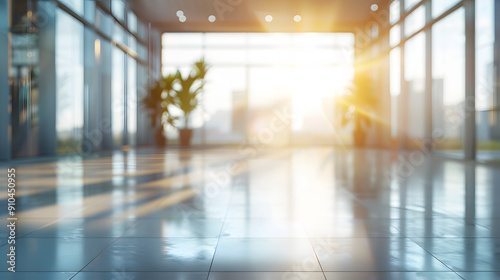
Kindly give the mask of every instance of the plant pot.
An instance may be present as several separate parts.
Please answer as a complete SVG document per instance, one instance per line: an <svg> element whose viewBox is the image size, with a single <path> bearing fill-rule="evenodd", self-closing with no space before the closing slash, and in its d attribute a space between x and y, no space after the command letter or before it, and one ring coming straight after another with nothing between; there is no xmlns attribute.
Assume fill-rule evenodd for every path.
<svg viewBox="0 0 500 280"><path fill-rule="evenodd" d="M357 129L353 131L353 137L354 147L364 147L365 145L366 136L366 132L360 129Z"/></svg>
<svg viewBox="0 0 500 280"><path fill-rule="evenodd" d="M183 147L189 147L191 143L192 131L193 133L192 129L181 129L179 130L180 140L180 145Z"/></svg>
<svg viewBox="0 0 500 280"><path fill-rule="evenodd" d="M164 131L163 126L161 126L156 130L155 137L155 138L157 146L161 147L165 147L166 145L166 138L164 134Z"/></svg>

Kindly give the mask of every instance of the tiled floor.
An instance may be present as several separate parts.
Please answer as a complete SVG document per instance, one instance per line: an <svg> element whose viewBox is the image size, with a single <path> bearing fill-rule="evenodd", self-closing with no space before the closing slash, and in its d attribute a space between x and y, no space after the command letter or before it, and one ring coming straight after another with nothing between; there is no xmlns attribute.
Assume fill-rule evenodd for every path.
<svg viewBox="0 0 500 280"><path fill-rule="evenodd" d="M17 178L17 261L15 274L7 272L7 262L1 261L0 279L183 279L187 280L246 279L270 280L281 279L500 279L500 192L500 168L495 166L385 151L365 150L349 151L318 147L306 148L263 150L255 157L230 148L211 148L187 150L172 149L165 152L141 150L82 160L74 156L62 157L55 161L33 164L15 163ZM7 227L0 226L0 254L6 258ZM0 214L6 222L7 206L7 191L0 192ZM6 165L2 164L1 180L6 181Z"/></svg>

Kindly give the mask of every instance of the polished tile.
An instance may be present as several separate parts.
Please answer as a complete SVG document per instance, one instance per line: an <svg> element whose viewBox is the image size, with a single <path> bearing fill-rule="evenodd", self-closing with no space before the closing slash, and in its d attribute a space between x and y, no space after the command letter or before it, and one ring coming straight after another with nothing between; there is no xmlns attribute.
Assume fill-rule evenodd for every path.
<svg viewBox="0 0 500 280"><path fill-rule="evenodd" d="M435 219L413 220L412 219L404 220L396 220L392 221L391 225L399 230L402 235L409 237L493 237L493 233L490 229L470 223L464 220L448 219L443 219L437 218Z"/></svg>
<svg viewBox="0 0 500 280"><path fill-rule="evenodd" d="M62 219L55 222L50 225L29 234L27 237L111 237L119 237L122 235L137 222L135 219L116 219L104 218L100 219Z"/></svg>
<svg viewBox="0 0 500 280"><path fill-rule="evenodd" d="M454 272L325 272L326 279L329 280L458 280L463 279Z"/></svg>
<svg viewBox="0 0 500 280"><path fill-rule="evenodd" d="M188 237L192 238L196 237L203 238L218 238L221 232L223 221L222 219L190 219L176 218L168 219L143 219L127 231L124 235L124 237Z"/></svg>
<svg viewBox="0 0 500 280"><path fill-rule="evenodd" d="M81 272L76 275L72 280L134 280L163 280L167 279L184 280L206 280L209 272L138 272L116 271L113 272Z"/></svg>
<svg viewBox="0 0 500 280"><path fill-rule="evenodd" d="M285 237L307 238L306 233L301 222L293 220L279 219L226 219L222 233L223 238L235 237L238 238L245 238L249 237L252 238L256 237L267 238Z"/></svg>
<svg viewBox="0 0 500 280"><path fill-rule="evenodd" d="M296 218L293 213L292 205L252 205L241 204L237 205L233 205L229 206L229 210L227 212L227 218L230 219L287 219Z"/></svg>
<svg viewBox="0 0 500 280"><path fill-rule="evenodd" d="M241 280L285 280L289 279L291 280L295 279L320 280L325 280L324 274L321 272L307 272L299 271L295 272L291 271L286 271L284 272L211 272L209 276L208 280L232 280L236 279Z"/></svg>
<svg viewBox="0 0 500 280"><path fill-rule="evenodd" d="M312 240L313 246L324 271L451 271L442 264L430 254L408 238L317 238Z"/></svg>
<svg viewBox="0 0 500 280"><path fill-rule="evenodd" d="M500 271L500 238L411 238L417 243L432 254L442 262L455 271L481 271L485 272L490 271Z"/></svg>
<svg viewBox="0 0 500 280"><path fill-rule="evenodd" d="M111 238L23 238L16 241L16 270L21 272L26 271L26 272L49 271L54 272L58 271L62 272L67 271L79 271L115 240ZM0 250L2 256L7 255L7 246L2 246ZM0 271L7 271L7 264L3 261L0 267Z"/></svg>
<svg viewBox="0 0 500 280"><path fill-rule="evenodd" d="M458 272L458 274L467 280L474 280L478 279L483 280L496 280L500 279L500 271L496 271L498 272Z"/></svg>
<svg viewBox="0 0 500 280"><path fill-rule="evenodd" d="M19 218L16 222L16 236L19 237L23 236L34 231L50 225L56 222L58 219L50 218L46 219L42 218L35 218L37 219L29 218ZM9 235L9 230L5 225L0 228L0 237L2 241Z"/></svg>
<svg viewBox="0 0 500 280"><path fill-rule="evenodd" d="M401 236L400 232L395 227L391 226L391 221L387 219L351 219L341 218L343 219L313 220L305 222L308 237L396 237Z"/></svg>
<svg viewBox="0 0 500 280"><path fill-rule="evenodd" d="M87 266L84 271L195 271L204 272L209 270L215 249L217 239L195 238L120 238Z"/></svg>
<svg viewBox="0 0 500 280"><path fill-rule="evenodd" d="M18 262L19 279L67 279L82 269L74 279L216 279L351 279L459 279L457 273L466 279L498 279L499 264L500 212L499 167L427 156L422 163L410 166L402 164L401 158L408 161L409 153L378 150L340 150L326 147L274 148L265 147L253 156L243 155L236 147L206 147L187 150L170 148L165 151L143 149L105 154L87 159L61 157L50 162L32 164L27 161L15 165L19 173L24 175L18 186ZM5 194L0 194L0 219L6 219L7 202ZM6 250L6 227L0 227L0 254ZM229 172L235 163L241 168L235 172ZM2 272L0 279L12 276Z"/></svg>
<svg viewBox="0 0 500 280"><path fill-rule="evenodd" d="M78 272L22 272L16 271L15 273L9 272L0 272L0 279L7 280L34 280L32 279L41 280L65 280L72 279L70 278ZM111 277L107 279L112 279Z"/></svg>
<svg viewBox="0 0 500 280"><path fill-rule="evenodd" d="M212 271L310 271L321 271L320 267L310 243L308 239L290 238L221 238L214 259Z"/></svg>
<svg viewBox="0 0 500 280"><path fill-rule="evenodd" d="M163 209L158 209L152 213L143 218L162 219L178 218L187 219L222 219L226 217L227 209L227 205L213 204L208 201L204 200L198 200L194 199L192 200L179 203L170 206Z"/></svg>

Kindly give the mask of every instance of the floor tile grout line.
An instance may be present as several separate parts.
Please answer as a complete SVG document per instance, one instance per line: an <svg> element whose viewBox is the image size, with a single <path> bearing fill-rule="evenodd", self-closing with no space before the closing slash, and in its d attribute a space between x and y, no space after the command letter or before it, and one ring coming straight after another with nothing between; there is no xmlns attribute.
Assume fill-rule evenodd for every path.
<svg viewBox="0 0 500 280"><path fill-rule="evenodd" d="M109 248L113 245L124 235L132 228L138 224L144 217L140 217L142 218L137 219L137 221L133 224L126 230L123 233L123 234L118 237L112 242L105 248L100 252L91 260L84 266L74 275L68 280L71 280L77 275L81 272L91 263ZM159 202L155 203L158 204L159 204Z"/></svg>
<svg viewBox="0 0 500 280"><path fill-rule="evenodd" d="M429 254L435 259L441 263L447 268L449 269L460 278L465 279L442 261L439 259L433 254L427 250L422 246L413 240L412 237L407 236L402 230L391 224L390 226L396 229L400 234L400 236L405 238L416 244L416 245L420 247L426 252Z"/></svg>
<svg viewBox="0 0 500 280"><path fill-rule="evenodd" d="M221 228L214 251L212 259L208 272L206 280L209 280L209 278L215 258L218 247L223 234L224 226L226 222L230 207L229 205L225 206L227 207L226 211ZM231 200L233 195L232 190L231 191L231 195L229 199Z"/></svg>
<svg viewBox="0 0 500 280"><path fill-rule="evenodd" d="M325 280L327 280L327 278L324 270L317 254L316 250L315 250L310 237L307 237L308 241L310 245L321 269L321 271L323 275Z"/></svg>
<svg viewBox="0 0 500 280"><path fill-rule="evenodd" d="M426 252L431 255L431 256L442 264L446 267L452 272L456 274L456 275L462 279L465 279L449 266L442 261L429 251L422 246L417 242L410 237L407 237L408 239L421 248Z"/></svg>
<svg viewBox="0 0 500 280"><path fill-rule="evenodd" d="M100 202L106 198L103 198L97 201L72 212L66 216L60 217L55 218L53 221L46 224L28 232L20 236L19 239L25 238L29 235L40 230L44 229L56 224L62 220L66 218L65 217L77 212L83 210L96 204ZM20 222L23 218L18 218ZM2 247L8 243L1 245L0 246L1 247Z"/></svg>

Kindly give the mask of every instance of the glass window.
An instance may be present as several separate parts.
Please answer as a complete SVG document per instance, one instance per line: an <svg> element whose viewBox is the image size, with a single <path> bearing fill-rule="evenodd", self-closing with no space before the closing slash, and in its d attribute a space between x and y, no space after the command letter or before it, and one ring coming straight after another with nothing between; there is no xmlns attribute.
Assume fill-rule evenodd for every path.
<svg viewBox="0 0 500 280"><path fill-rule="evenodd" d="M494 48L495 29L494 16L494 0L476 0L476 100L476 106L477 152L477 159L483 161L498 160L500 157L500 116L498 108L500 107L500 99L495 91Z"/></svg>
<svg viewBox="0 0 500 280"><path fill-rule="evenodd" d="M215 49L207 48L205 52L207 59L207 63L212 64L217 64L221 63L230 64L241 64L245 63L246 59L246 51L243 49Z"/></svg>
<svg viewBox="0 0 500 280"><path fill-rule="evenodd" d="M397 139L398 135L398 96L391 96L391 138L393 139Z"/></svg>
<svg viewBox="0 0 500 280"><path fill-rule="evenodd" d="M399 24L397 24L390 29L390 46L393 47L397 45L401 42L401 29Z"/></svg>
<svg viewBox="0 0 500 280"><path fill-rule="evenodd" d="M83 59L83 24L63 11L58 9L56 15L56 93L57 97L56 104L56 127L58 143L58 152L63 153L81 151L83 130Z"/></svg>
<svg viewBox="0 0 500 280"><path fill-rule="evenodd" d="M121 44L125 44L125 31L121 25L115 22L114 24L114 28L113 35L112 37L115 42Z"/></svg>
<svg viewBox="0 0 500 280"><path fill-rule="evenodd" d="M84 0L60 0L60 2L69 8L76 13L82 16L83 16L84 12Z"/></svg>
<svg viewBox="0 0 500 280"><path fill-rule="evenodd" d="M137 17L134 12L130 11L128 12L127 21L127 25L129 30L133 33L137 33Z"/></svg>
<svg viewBox="0 0 500 280"><path fill-rule="evenodd" d="M399 21L400 17L400 1L398 0L394 0L390 5L390 24L394 24Z"/></svg>
<svg viewBox="0 0 500 280"><path fill-rule="evenodd" d="M459 157L463 157L463 134L465 95L465 23L464 8L460 9L435 24L432 30L432 40L433 60L432 64L433 88L433 135L435 139L437 149Z"/></svg>
<svg viewBox="0 0 500 280"><path fill-rule="evenodd" d="M206 36L205 41L207 46L216 46L220 47L237 46L245 46L246 42L246 33L208 33L204 35Z"/></svg>
<svg viewBox="0 0 500 280"><path fill-rule="evenodd" d="M399 47L393 48L390 53L390 84L391 106L391 137L397 140L399 127L398 120L398 98L401 93L401 49Z"/></svg>
<svg viewBox="0 0 500 280"><path fill-rule="evenodd" d="M137 22L137 34L141 41L146 42L148 41L148 26L142 22L142 21L138 19Z"/></svg>
<svg viewBox="0 0 500 280"><path fill-rule="evenodd" d="M405 30L404 32L406 37L408 37L425 26L425 6L423 5L419 7L409 15L407 17L404 24Z"/></svg>
<svg viewBox="0 0 500 280"><path fill-rule="evenodd" d="M137 41L135 37L129 34L127 37L128 37L128 41L127 45L130 50L135 53L137 53Z"/></svg>
<svg viewBox="0 0 500 280"><path fill-rule="evenodd" d="M352 47L355 43L355 37L353 33L335 33L335 36L333 36L334 45L337 47L346 48L348 49Z"/></svg>
<svg viewBox="0 0 500 280"><path fill-rule="evenodd" d="M182 48L170 49L164 48L162 51L162 65L180 65L189 66L195 61L203 56L203 52L201 46L197 46L192 48L186 49ZM209 59L211 58L206 58Z"/></svg>
<svg viewBox="0 0 500 280"><path fill-rule="evenodd" d="M203 34L201 33L166 33L162 35L162 44L164 47L185 46L194 46L199 47L202 45L203 41Z"/></svg>
<svg viewBox="0 0 500 280"><path fill-rule="evenodd" d="M114 147L119 148L123 145L124 129L124 121L125 123L124 114L125 103L124 96L124 88L125 84L124 77L124 63L125 55L123 51L116 47L112 47L112 79L111 83L112 99L112 133L113 137Z"/></svg>
<svg viewBox="0 0 500 280"><path fill-rule="evenodd" d="M408 106L407 110L408 114L408 121L407 134L410 140L409 144L418 147L422 145L422 140L426 137L425 132L426 127L425 116L426 105L425 86L425 32L421 32L405 43L405 54L404 73L407 92Z"/></svg>
<svg viewBox="0 0 500 280"><path fill-rule="evenodd" d="M264 137L260 133L272 118L275 110L293 112L299 117L274 135L270 144L281 144L290 143L292 134L295 143L308 143L312 141L331 144L335 132L327 115L332 115L324 108L334 108L334 95L345 94L345 88L350 85L354 74L353 66L354 36L349 33L240 33L236 34L222 33L164 33L162 39L162 75L174 72L178 67L185 75L190 69L190 65L203 55L211 67L207 75L208 80L203 97L203 105L192 118L192 127L196 128L193 134L193 142L216 143L239 143L247 137ZM173 140L177 138L177 131L167 130L167 136ZM318 81L311 84L311 80Z"/></svg>
<svg viewBox="0 0 500 280"><path fill-rule="evenodd" d="M137 50L139 59L144 60L142 61L147 61L148 57L148 51L146 47L147 46L141 45L143 44L138 44L137 46ZM162 64L163 62L163 55L162 57Z"/></svg>
<svg viewBox="0 0 500 280"><path fill-rule="evenodd" d="M127 112L127 124L128 140L128 144L133 147L136 146L137 120L137 112L138 108L137 105L138 101L137 94L137 64L136 60L131 57L127 57Z"/></svg>
<svg viewBox="0 0 500 280"><path fill-rule="evenodd" d="M430 2L432 2L432 17L435 18L439 16L455 5L461 1L459 0L435 0Z"/></svg>
<svg viewBox="0 0 500 280"><path fill-rule="evenodd" d="M411 9L415 6L420 2L422 1L420 0L404 0L404 6L406 11L410 10ZM442 1L440 0L433 0L436 1Z"/></svg>
<svg viewBox="0 0 500 280"><path fill-rule="evenodd" d="M113 21L111 17L100 9L97 9L96 14L95 22L95 26L106 35L110 37L113 35Z"/></svg>
<svg viewBox="0 0 500 280"><path fill-rule="evenodd" d="M111 7L112 14L118 19L118 20L123 22L125 17L125 3L121 0L112 0Z"/></svg>
<svg viewBox="0 0 500 280"><path fill-rule="evenodd" d="M476 3L476 110L488 110L497 107L495 103L494 86L494 37L494 0L477 0Z"/></svg>
<svg viewBox="0 0 500 280"><path fill-rule="evenodd" d="M84 16L87 21L93 24L95 20L96 8L96 3L93 1L84 1Z"/></svg>
<svg viewBox="0 0 500 280"><path fill-rule="evenodd" d="M288 33L255 33L253 34L249 34L249 45L262 46L290 45L292 42L292 38L290 34Z"/></svg>
<svg viewBox="0 0 500 280"><path fill-rule="evenodd" d="M399 47L398 47L391 50L390 55L390 92L391 96L399 96L401 92L401 51Z"/></svg>
<svg viewBox="0 0 500 280"><path fill-rule="evenodd" d="M242 63L240 66L234 67L215 66L211 68L207 75L207 79L211 82L207 84L206 89L207 94L204 99L204 106L207 117L204 126L206 133L206 141L210 143L231 143L240 142L245 139L246 115L247 104L246 81L246 70Z"/></svg>

